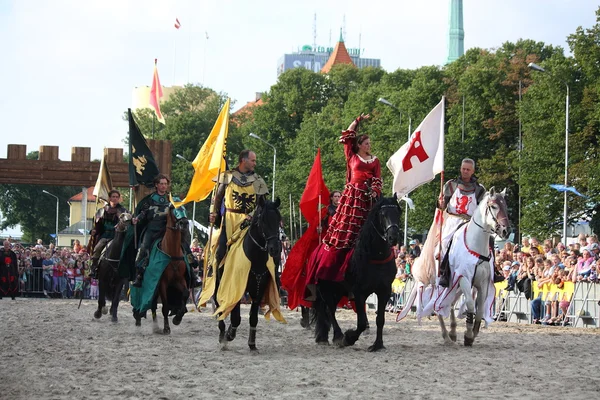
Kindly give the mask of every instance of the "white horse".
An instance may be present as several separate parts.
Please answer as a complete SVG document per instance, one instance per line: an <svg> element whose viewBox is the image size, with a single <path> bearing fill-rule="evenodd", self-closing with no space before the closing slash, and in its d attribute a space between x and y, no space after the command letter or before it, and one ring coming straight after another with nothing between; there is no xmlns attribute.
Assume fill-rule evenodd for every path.
<svg viewBox="0 0 600 400"><path fill-rule="evenodd" d="M403 311L398 315L397 322L407 315L416 298L417 302L417 317L430 316L433 311L438 314L444 340L449 344L456 342L456 317L453 308L463 293L465 300L460 309L459 315L466 315L467 329L464 339L465 346L471 346L480 329L482 319L486 319L486 324L492 321L491 310L495 292L493 284L493 251L489 244L492 232L506 240L510 232L505 195L505 190L499 193L493 187L483 197L469 222L459 227L453 236L452 244L448 250L450 266L450 284L448 288L437 285L435 264L433 256L434 247L439 243L439 224L433 223L422 253L415 264L413 272L416 282ZM451 319L450 332L446 329L444 320L449 315Z"/></svg>

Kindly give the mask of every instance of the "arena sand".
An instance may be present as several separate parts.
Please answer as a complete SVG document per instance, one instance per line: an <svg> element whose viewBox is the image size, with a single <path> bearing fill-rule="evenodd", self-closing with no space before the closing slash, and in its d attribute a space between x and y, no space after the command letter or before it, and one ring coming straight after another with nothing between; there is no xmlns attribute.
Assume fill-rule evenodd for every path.
<svg viewBox="0 0 600 400"><path fill-rule="evenodd" d="M313 398L370 399L525 398L529 399L600 398L600 378L598 374L598 356L599 330L550 327L495 323L478 337L473 348L444 345L435 318L418 326L414 318L395 324L393 315L388 313L384 334L385 350L375 354L365 351L375 338L375 313L370 311L371 330L350 349L316 345L310 332L300 328L298 312L286 311L287 325L259 320L257 345L261 353L254 355L248 350L248 306L243 307L243 318L237 339L222 350L217 342L218 328L209 311L187 313L180 326L172 326L171 336L162 336L162 314L156 328L150 320L142 320L142 327L135 327L129 303L121 303L119 324L112 324L107 316L94 320L95 301L85 301L78 311L77 301L67 300L18 299L13 301L0 299L0 354L1 360L0 399L149 399L222 398L296 399ZM354 313L345 310L338 313L343 330L354 325ZM460 321L459 343L465 327Z"/></svg>

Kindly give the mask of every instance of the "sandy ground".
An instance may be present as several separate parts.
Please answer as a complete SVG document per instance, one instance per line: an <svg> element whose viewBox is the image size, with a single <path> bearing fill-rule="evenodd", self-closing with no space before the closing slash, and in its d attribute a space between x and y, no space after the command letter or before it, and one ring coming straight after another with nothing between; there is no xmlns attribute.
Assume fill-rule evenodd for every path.
<svg viewBox="0 0 600 400"><path fill-rule="evenodd" d="M151 399L210 398L340 398L345 399L444 398L600 398L600 376L598 372L598 347L600 331L595 330L521 325L498 323L483 331L472 348L444 345L435 320L427 321L420 327L413 318L395 324L393 314L388 315L383 337L387 349L377 353L368 353L366 349L374 340L375 313L370 312L371 330L350 349L316 345L310 332L299 327L299 313L286 311L287 325L259 320L257 344L260 354L251 354L247 345L249 308L244 306L242 323L237 339L223 351L217 342L218 328L209 311L188 313L180 326L172 326L171 336L162 335L162 317L159 311L159 327L153 327L151 320L142 320L142 327L135 328L129 303L122 303L119 323L113 324L106 315L99 320L93 320L94 302L86 300L78 311L77 301L34 299L4 300L0 301L0 399L105 399L128 398ZM354 313L342 310L339 314L343 330L354 324ZM461 321L459 335L461 343L463 326Z"/></svg>

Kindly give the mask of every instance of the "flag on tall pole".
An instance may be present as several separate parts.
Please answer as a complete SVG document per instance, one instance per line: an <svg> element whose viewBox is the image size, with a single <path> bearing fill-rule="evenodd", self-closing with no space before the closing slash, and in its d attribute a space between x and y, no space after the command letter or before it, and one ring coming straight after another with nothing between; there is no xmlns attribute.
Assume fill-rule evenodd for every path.
<svg viewBox="0 0 600 400"><path fill-rule="evenodd" d="M409 141L402 146L397 152L393 154L387 162L387 166L393 175L393 190L399 197L403 197L416 188L434 179L436 174L444 172L444 142L445 100L443 96L441 101L430 112L412 134Z"/></svg>
<svg viewBox="0 0 600 400"><path fill-rule="evenodd" d="M161 86L158 74L157 67L157 59L155 59L154 71L153 76L152 84L150 94L149 105L151 106L155 113L158 121L165 125L165 120L160 109L160 100L163 96L162 86Z"/></svg>
<svg viewBox="0 0 600 400"><path fill-rule="evenodd" d="M299 205L300 210L310 225L318 225L326 212L326 208L329 203L329 191L323 179L321 162L320 149L319 147L303 193Z"/></svg>
<svg viewBox="0 0 600 400"><path fill-rule="evenodd" d="M208 137L192 163L195 171L186 196L183 200L178 202L171 200L175 207L180 207L180 206L193 201L201 201L205 199L209 196L215 185L214 179L220 172L225 170L226 165L224 156L226 155L226 141L228 133L229 117L230 99L227 99Z"/></svg>
<svg viewBox="0 0 600 400"><path fill-rule="evenodd" d="M100 163L100 167L96 183L93 191L93 195L96 196L96 200L101 199L107 203L109 202L109 198L108 194L111 189L112 191L112 181L110 173L106 161L106 155L105 153Z"/></svg>
<svg viewBox="0 0 600 400"><path fill-rule="evenodd" d="M129 129L129 182L130 186L145 185L143 186L152 187L154 178L159 174L159 169L151 151L145 139L135 121L132 114L131 109L128 109Z"/></svg>

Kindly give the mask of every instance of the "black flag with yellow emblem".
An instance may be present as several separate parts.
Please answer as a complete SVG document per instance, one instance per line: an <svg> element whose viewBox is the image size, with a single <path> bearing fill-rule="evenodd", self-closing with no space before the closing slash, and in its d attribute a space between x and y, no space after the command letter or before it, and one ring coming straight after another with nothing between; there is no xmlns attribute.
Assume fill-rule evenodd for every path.
<svg viewBox="0 0 600 400"><path fill-rule="evenodd" d="M129 186L144 185L148 187L152 187L154 178L160 173L157 165L145 139L134 119L130 108L128 109L129 127Z"/></svg>

